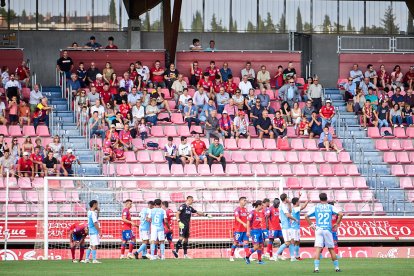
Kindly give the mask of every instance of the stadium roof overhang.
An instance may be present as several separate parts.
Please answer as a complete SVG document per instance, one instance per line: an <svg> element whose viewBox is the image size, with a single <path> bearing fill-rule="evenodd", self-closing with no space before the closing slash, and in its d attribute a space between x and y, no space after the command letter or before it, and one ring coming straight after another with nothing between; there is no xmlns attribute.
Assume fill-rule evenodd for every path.
<svg viewBox="0 0 414 276"><path fill-rule="evenodd" d="M125 7L130 19L138 19L140 15L144 14L144 13L158 5L158 4L162 2L162 0L123 0Z"/></svg>

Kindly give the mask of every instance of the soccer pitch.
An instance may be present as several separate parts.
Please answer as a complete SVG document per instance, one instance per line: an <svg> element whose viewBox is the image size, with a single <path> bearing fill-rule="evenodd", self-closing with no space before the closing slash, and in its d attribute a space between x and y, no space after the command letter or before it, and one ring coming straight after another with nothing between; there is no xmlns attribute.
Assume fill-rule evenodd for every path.
<svg viewBox="0 0 414 276"><path fill-rule="evenodd" d="M103 259L101 264L93 264L73 263L69 261L0 261L0 275L29 275L33 276L40 275L44 276L49 275L137 275L225 275L229 276L234 275L273 275L277 274L288 275L296 275L313 274L313 260L309 259L298 262L291 263L290 261L268 261L263 265L259 265L253 262L248 266L243 260L239 259L234 262L230 262L226 259L195 259L189 260L177 259L168 259L164 261L135 260L125 260ZM414 262L410 259L340 259L341 275L413 275L414 267ZM320 274L329 275L335 273L331 260L325 259L321 259Z"/></svg>

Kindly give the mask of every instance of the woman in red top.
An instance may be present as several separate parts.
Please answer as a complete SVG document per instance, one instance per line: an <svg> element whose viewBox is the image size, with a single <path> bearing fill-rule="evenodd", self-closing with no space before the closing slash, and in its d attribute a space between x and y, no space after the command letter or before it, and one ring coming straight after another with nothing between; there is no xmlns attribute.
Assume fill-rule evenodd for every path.
<svg viewBox="0 0 414 276"><path fill-rule="evenodd" d="M380 70L377 73L378 79L377 84L373 84L379 87L386 88L390 88L390 77L389 73L385 70L385 66L383 64L380 66Z"/></svg>
<svg viewBox="0 0 414 276"><path fill-rule="evenodd" d="M230 117L227 113L223 113L221 118L220 121L220 129L222 133L225 138L231 138L233 131L233 123Z"/></svg>
<svg viewBox="0 0 414 276"><path fill-rule="evenodd" d="M275 79L275 85L276 89L278 89L284 85L283 72L283 67L280 65L279 65L276 73L274 77Z"/></svg>
<svg viewBox="0 0 414 276"><path fill-rule="evenodd" d="M119 83L118 78L116 73L112 73L111 76L109 83L110 87L110 90L113 95L118 94Z"/></svg>
<svg viewBox="0 0 414 276"><path fill-rule="evenodd" d="M313 79L314 78L310 77L307 79L307 83L304 84L302 93L301 94L301 95L305 102L306 100L307 102L308 96L307 97L308 90L310 85L313 84Z"/></svg>
<svg viewBox="0 0 414 276"><path fill-rule="evenodd" d="M137 80L138 72L136 70L135 65L134 63L130 63L129 69L126 71L128 72L130 76L129 79L133 81L135 84L136 78Z"/></svg>
<svg viewBox="0 0 414 276"><path fill-rule="evenodd" d="M126 118L128 112L130 112L131 108L131 106L123 99L122 98L122 103L119 107L119 110L123 117L124 118Z"/></svg>

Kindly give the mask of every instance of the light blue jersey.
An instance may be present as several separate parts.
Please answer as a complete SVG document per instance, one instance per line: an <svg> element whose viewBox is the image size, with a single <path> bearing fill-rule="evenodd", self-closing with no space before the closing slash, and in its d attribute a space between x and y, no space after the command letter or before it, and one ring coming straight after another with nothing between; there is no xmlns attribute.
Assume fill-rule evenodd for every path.
<svg viewBox="0 0 414 276"><path fill-rule="evenodd" d="M95 223L98 222L97 214L96 211L89 210L87 214L88 219L88 223L89 235L97 235L98 233L98 231L96 227L95 228Z"/></svg>
<svg viewBox="0 0 414 276"><path fill-rule="evenodd" d="M289 213L290 213L287 204L283 203L282 203L280 205L280 214L279 214L281 225L282 230L286 230L291 228L291 226L290 219L285 215Z"/></svg>
<svg viewBox="0 0 414 276"><path fill-rule="evenodd" d="M299 207L294 207L291 214L293 218L294 218L298 221L292 221L291 224L291 228L297 230L301 229L300 228L300 207L298 206Z"/></svg>
<svg viewBox="0 0 414 276"><path fill-rule="evenodd" d="M140 231L150 231L150 222L146 220L148 216L149 212L150 214L151 209L147 208L144 208L140 213L140 228L139 226Z"/></svg>
<svg viewBox="0 0 414 276"><path fill-rule="evenodd" d="M307 215L307 216L311 217L315 217L316 221L316 227L319 229L327 230L332 231L332 216L337 214L341 211L340 210L334 206L331 205L326 203L324 204L320 203L310 209Z"/></svg>
<svg viewBox="0 0 414 276"><path fill-rule="evenodd" d="M164 220L166 217L166 211L160 208L153 208L155 209L151 209L149 214L148 216L151 220L152 227L156 227L157 231L164 231Z"/></svg>

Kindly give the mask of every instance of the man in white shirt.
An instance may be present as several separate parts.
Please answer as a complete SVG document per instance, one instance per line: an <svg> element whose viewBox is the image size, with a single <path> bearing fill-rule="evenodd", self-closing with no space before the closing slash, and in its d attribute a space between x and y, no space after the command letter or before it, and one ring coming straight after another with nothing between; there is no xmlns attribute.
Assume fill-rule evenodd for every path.
<svg viewBox="0 0 414 276"><path fill-rule="evenodd" d="M206 103L208 103L209 98L208 97L206 93L204 91L203 87L200 87L195 93L193 97L193 101L195 106L200 109L201 108L203 108Z"/></svg>
<svg viewBox="0 0 414 276"><path fill-rule="evenodd" d="M13 72L9 77L9 81L6 82L5 87L4 87L7 92L6 93L8 98L11 99L12 99L13 96L18 96L18 94L21 94L21 86L20 82L15 79L15 75ZM9 94L8 90L10 88L15 88L13 87L17 88L17 93L11 91Z"/></svg>
<svg viewBox="0 0 414 276"><path fill-rule="evenodd" d="M174 98L176 102L177 103L179 99L180 95L182 95L185 88L187 88L187 84L183 79L183 74L178 74L178 76L177 80L174 81L171 87L172 91L174 94Z"/></svg>
<svg viewBox="0 0 414 276"><path fill-rule="evenodd" d="M90 108L90 111L91 117L96 110L98 113L98 118L101 119L105 116L104 115L105 110L103 106L101 104L99 99L95 101L95 105Z"/></svg>
<svg viewBox="0 0 414 276"><path fill-rule="evenodd" d="M141 100L137 100L135 104L132 109L132 115L136 123L140 123L140 120L143 118L145 118L145 109L142 105L142 104Z"/></svg>
<svg viewBox="0 0 414 276"><path fill-rule="evenodd" d="M183 112L185 106L187 105L188 101L191 97L188 93L188 89L186 87L183 91L183 92L182 96L181 94L178 100L178 109L181 111L179 112Z"/></svg>
<svg viewBox="0 0 414 276"><path fill-rule="evenodd" d="M35 84L32 91L30 93L30 97L29 101L31 112L35 112L34 111L37 105L43 97L42 93L39 89L39 85L37 84Z"/></svg>
<svg viewBox="0 0 414 276"><path fill-rule="evenodd" d="M247 96L249 92L249 90L253 88L252 84L248 79L248 75L243 75L242 81L240 82L238 86L241 91L243 96ZM243 70L245 70L244 68Z"/></svg>
<svg viewBox="0 0 414 276"><path fill-rule="evenodd" d="M138 74L142 76L142 80L146 83L149 79L150 75L150 71L148 67L142 65L141 61L137 61L135 64L135 68Z"/></svg>
<svg viewBox="0 0 414 276"><path fill-rule="evenodd" d="M270 83L270 75L269 71L266 70L266 66L264 65L262 65L260 70L257 75L257 82L261 90L264 88L268 90L272 89L271 88Z"/></svg>
<svg viewBox="0 0 414 276"><path fill-rule="evenodd" d="M256 77L254 69L251 68L251 63L249 60L247 63L246 61L246 66L245 68L241 70L241 76L247 75L248 80L251 84L253 88L254 85L254 82Z"/></svg>
<svg viewBox="0 0 414 276"><path fill-rule="evenodd" d="M130 94L128 94L128 103L132 106L136 104L136 102L140 100L142 96L142 94L138 94L137 92L137 88L135 87L133 87Z"/></svg>
<svg viewBox="0 0 414 276"><path fill-rule="evenodd" d="M4 125L8 124L7 123L7 119L5 117L5 109L6 111L5 103L2 101L0 101L0 122Z"/></svg>
<svg viewBox="0 0 414 276"><path fill-rule="evenodd" d="M189 164L193 164L194 160L193 155L193 153L191 149L191 145L187 143L187 138L183 136L182 135L180 144L178 147L178 155L180 159L183 166L188 162Z"/></svg>

